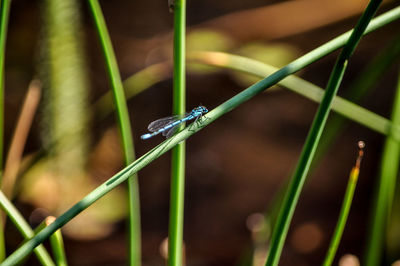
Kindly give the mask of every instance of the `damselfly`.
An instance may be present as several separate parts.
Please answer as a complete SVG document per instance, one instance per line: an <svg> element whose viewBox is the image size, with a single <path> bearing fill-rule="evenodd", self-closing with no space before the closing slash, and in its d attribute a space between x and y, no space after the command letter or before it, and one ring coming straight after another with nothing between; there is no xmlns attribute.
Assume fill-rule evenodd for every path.
<svg viewBox="0 0 400 266"><path fill-rule="evenodd" d="M198 119L204 114L208 112L207 108L203 106L200 106L195 108L189 113L183 116L175 115L177 116L171 116L163 118L156 120L149 124L148 129L151 133L148 133L141 136L141 139L148 139L160 133L167 138L171 137L178 129L180 124L193 119Z"/></svg>

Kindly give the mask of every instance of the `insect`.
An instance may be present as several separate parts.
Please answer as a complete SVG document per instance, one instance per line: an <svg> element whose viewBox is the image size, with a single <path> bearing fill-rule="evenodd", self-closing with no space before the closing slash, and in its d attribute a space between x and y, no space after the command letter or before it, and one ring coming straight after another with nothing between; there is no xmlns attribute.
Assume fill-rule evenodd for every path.
<svg viewBox="0 0 400 266"><path fill-rule="evenodd" d="M203 114L208 112L207 108L203 106L199 106L195 108L190 112L183 116L176 115L163 118L154 121L149 124L148 129L151 133L148 133L141 136L141 139L148 139L160 133L167 138L171 137L178 129L178 125L187 121L195 119L196 122Z"/></svg>

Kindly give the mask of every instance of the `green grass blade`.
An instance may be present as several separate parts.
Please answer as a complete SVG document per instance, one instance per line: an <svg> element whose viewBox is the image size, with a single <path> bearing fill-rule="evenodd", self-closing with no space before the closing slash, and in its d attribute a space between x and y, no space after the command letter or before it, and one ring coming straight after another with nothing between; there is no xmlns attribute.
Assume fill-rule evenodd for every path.
<svg viewBox="0 0 400 266"><path fill-rule="evenodd" d="M397 183L391 212L389 222L387 226L386 235L387 239L386 240L387 247L386 248L386 261L391 262L398 260L398 255L400 252L400 242L398 241L400 238L400 227L398 226L400 223L400 187Z"/></svg>
<svg viewBox="0 0 400 266"><path fill-rule="evenodd" d="M185 141L176 145L172 151L172 171L170 203L170 207L168 249L168 265L182 265L183 253L183 238L184 216L184 203L185 169Z"/></svg>
<svg viewBox="0 0 400 266"><path fill-rule="evenodd" d="M50 244L54 255L57 266L66 266L68 265L65 253L64 247L64 243L61 231L61 229L58 229L55 233L50 236L49 241L50 239ZM50 216L45 219L46 226L47 226L53 222L56 218L54 216Z"/></svg>
<svg viewBox="0 0 400 266"><path fill-rule="evenodd" d="M114 103L116 107L118 122L121 134L125 163L127 165L135 160L133 139L131 129L131 125L127 106L121 79L111 41L107 30L105 21L99 4L97 0L89 0L89 5L94 19L106 62L106 66L111 83L114 99ZM139 198L138 177L135 173L128 181L129 205L129 243L130 241L129 251L130 265L141 265L141 243L140 220L140 203Z"/></svg>
<svg viewBox="0 0 400 266"><path fill-rule="evenodd" d="M4 77L5 73L4 68L5 54L6 40L9 15L11 0L1 0L0 3L0 171L3 167L3 154L4 146L3 148L4 140L3 138L4 134Z"/></svg>
<svg viewBox="0 0 400 266"><path fill-rule="evenodd" d="M245 90L226 101L208 113L200 123L195 123L190 128L186 128L172 137L166 140L142 156L113 176L87 195L81 200L60 216L51 225L39 232L36 236L25 243L15 251L3 262L3 266L14 265L57 230L96 201L134 174L171 149L180 142L188 138L230 111L281 80L321 58L340 47L344 45L350 34L351 33L345 33L294 61L271 75L249 87ZM400 6L387 12L377 18L369 25L368 30L370 32L400 18Z"/></svg>
<svg viewBox="0 0 400 266"><path fill-rule="evenodd" d="M7 31L8 25L9 15L11 0L0 0L0 183L2 180L3 165L4 137L4 78L5 72L4 68L5 62L5 52ZM2 215L0 214L0 263L5 257L4 228L3 224L5 220L1 217Z"/></svg>
<svg viewBox="0 0 400 266"><path fill-rule="evenodd" d="M4 225L3 224L5 220L3 217L3 213L1 217L0 232L0 251L1 249L0 258L0 264L3 261L6 256L6 253L5 248L6 250L5 243Z"/></svg>
<svg viewBox="0 0 400 266"><path fill-rule="evenodd" d="M355 102L362 100L363 96L367 94L370 87L375 84L378 80L382 78L382 74L394 63L396 62L400 55L400 33L385 47L383 49L377 56L372 59L370 63L366 66L362 73L353 81L349 87L353 89L345 94L348 99Z"/></svg>
<svg viewBox="0 0 400 266"><path fill-rule="evenodd" d="M398 174L398 170L400 157L400 141L392 136L392 131L387 137L385 143L380 167L380 171L374 193L373 205L371 215L369 230L367 231L369 234L367 242L367 246L365 262L367 266L381 265L383 252L385 245L385 239L387 226L391 215L390 213L392 209L394 194L396 187L396 179ZM400 74L393 105L392 116L392 121L393 125L398 126L400 125Z"/></svg>
<svg viewBox="0 0 400 266"><path fill-rule="evenodd" d="M64 245L62 236L61 229L57 229L49 238L50 246L52 250L52 253L55 259L56 265L66 266L67 262L64 249ZM34 230L35 235L38 231L39 232L45 228L50 224L55 221L56 217L52 216L49 216L39 224Z"/></svg>
<svg viewBox="0 0 400 266"><path fill-rule="evenodd" d="M289 227L300 194L307 175L329 113L331 103L336 94L343 77L349 58L357 45L373 16L377 10L381 2L380 0L372 0L362 15L348 41L339 55L334 67L327 85L325 93L311 127L301 154L295 171L290 183L286 194L276 223L273 232L268 257L266 262L266 266L274 266L278 264Z"/></svg>
<svg viewBox="0 0 400 266"><path fill-rule="evenodd" d="M359 148L359 152L356 164L351 171L349 179L343 201L336 227L331 240L328 250L327 254L323 263L323 266L328 266L332 265L338 247L343 234L344 228L346 224L348 215L350 210L354 194L358 179L360 169L360 165L363 154L363 149L365 145L361 140L358 144Z"/></svg>
<svg viewBox="0 0 400 266"><path fill-rule="evenodd" d="M24 238L28 239L34 237L34 232L19 212L14 206L7 198L1 190L0 192L0 204L2 209L6 212L10 219L20 232ZM34 250L34 252L38 258L42 265L46 265L51 266L55 265L50 256L46 250L43 245L38 245Z"/></svg>
<svg viewBox="0 0 400 266"><path fill-rule="evenodd" d="M182 141L172 149L172 170L170 196L170 207L168 249L168 265L173 266L182 265L183 253L183 238L184 216L184 197L185 175L185 142ZM173 91L173 114L183 115L186 111L186 106L185 99L186 95L185 80L185 50L186 6L186 0L175 0L173 9L174 13L174 38Z"/></svg>
<svg viewBox="0 0 400 266"><path fill-rule="evenodd" d="M62 236L61 229L58 229L49 237L50 245L53 254L55 258L56 265L60 266L66 266L67 264L66 256L65 255L64 244ZM49 216L44 220L34 229L34 233L40 232L42 230L55 221L56 217L53 216Z"/></svg>
<svg viewBox="0 0 400 266"><path fill-rule="evenodd" d="M359 103L374 87L377 81L381 78L383 74L400 56L400 34L397 37L393 39L391 43L387 46L374 58L371 61L352 83L345 95L345 98L352 102ZM338 137L344 129L347 115L342 114L343 116L334 115L330 116L329 121L320 142L315 159L313 164L317 165L319 160L326 152ZM385 123L380 122L378 123L384 126L384 134L387 135L394 130L396 131L400 128L392 128L392 121L385 119ZM393 134L396 139L400 136L399 132L393 133ZM376 123L377 122L370 121L370 123ZM374 124L374 127L379 124ZM382 132L378 130L377 132Z"/></svg>

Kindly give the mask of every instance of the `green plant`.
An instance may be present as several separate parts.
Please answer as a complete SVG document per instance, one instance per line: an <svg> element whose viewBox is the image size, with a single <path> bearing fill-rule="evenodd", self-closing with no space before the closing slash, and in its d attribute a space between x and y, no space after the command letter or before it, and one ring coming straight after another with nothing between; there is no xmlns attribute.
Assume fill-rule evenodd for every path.
<svg viewBox="0 0 400 266"><path fill-rule="evenodd" d="M182 254L183 244L184 207L185 164L185 143L183 140L172 149L172 165L171 184L170 207L170 211L168 253L168 265L182 265L183 253ZM174 13L174 64L173 73L174 77L173 88L173 113L176 115L183 115L186 111L186 88L185 84L186 80L185 50L186 8L186 0L176 0L172 9Z"/></svg>
<svg viewBox="0 0 400 266"><path fill-rule="evenodd" d="M329 246L327 254L323 263L324 266L328 266L332 265L338 246L340 242L351 206L360 170L360 165L364 152L365 143L362 141L358 141L358 155L355 166L351 170L348 183L344 197L338 220L336 227Z"/></svg>
<svg viewBox="0 0 400 266"><path fill-rule="evenodd" d="M127 165L135 160L133 138L132 136L130 120L121 78L119 72L115 56L113 50L110 38L108 34L105 21L99 4L97 0L89 0L89 4L96 26L99 37L102 47L108 73L114 98L114 103L116 107L118 123L120 129L125 165ZM141 265L141 249L140 214L140 209L138 179L136 172L133 176L128 179L129 205L129 236L130 244L129 251L130 265Z"/></svg>
<svg viewBox="0 0 400 266"><path fill-rule="evenodd" d="M283 203L278 204L281 208L279 216L275 223L267 265L277 265L291 220L295 208L308 172L331 107L357 122L378 132L388 135L397 145L399 128L394 118L390 121L374 113L335 96L346 68L348 60L363 35L384 26L400 17L400 7L395 8L370 21L381 1L372 1L361 18L354 31L346 33L308 53L282 68L275 70L264 64L259 64L249 59L221 53L209 52L201 52L189 54L189 58L206 61L208 56L223 56L230 59L232 64L224 64L223 68L231 68L263 76L264 70L268 68L271 74L221 104L209 112L201 121L183 129L171 138L166 140L135 161L133 140L126 102L120 75L104 19L97 0L89 0L89 4L99 36L108 74L113 92L126 167L88 194L54 221L35 235L25 235L27 241L6 259L2 265L13 265L20 262L32 251L44 241L55 234L61 227L119 185L127 180L130 194L130 247L129 252L131 265L140 265L140 232L138 187L136 173L172 148L172 170L169 239L169 265L183 265L183 219L185 172L185 140L243 103L277 83L281 84L321 104L312 125L297 166ZM185 18L186 4L185 0L176 0L174 4L174 62L173 67L174 87L173 114L182 114L186 111L185 102ZM324 93L316 86L291 75L339 48L343 47ZM389 196L383 204L388 213L392 205L393 192L388 188L378 194L389 192ZM12 219L17 216L5 199L2 204ZM57 248L62 248L62 241L53 240ZM25 222L20 219L14 222L19 225ZM63 261L63 248L59 254ZM378 215L382 221L386 221L382 215ZM384 160L389 165L394 164L388 160ZM379 258L367 261L379 261ZM2 14L6 10L3 5ZM254 65L254 70L248 67Z"/></svg>

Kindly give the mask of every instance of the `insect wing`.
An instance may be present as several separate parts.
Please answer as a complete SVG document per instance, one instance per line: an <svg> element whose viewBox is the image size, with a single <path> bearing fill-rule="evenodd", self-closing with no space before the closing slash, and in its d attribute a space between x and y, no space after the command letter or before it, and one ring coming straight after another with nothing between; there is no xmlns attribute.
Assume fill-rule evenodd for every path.
<svg viewBox="0 0 400 266"><path fill-rule="evenodd" d="M180 124L179 124L175 126L170 129L163 132L162 135L166 137L166 138L170 138L173 135L178 131L179 127Z"/></svg>
<svg viewBox="0 0 400 266"><path fill-rule="evenodd" d="M150 132L154 132L165 127L166 126L181 118L181 116L177 115L173 116L171 116L159 119L154 121L149 124L148 129Z"/></svg>

